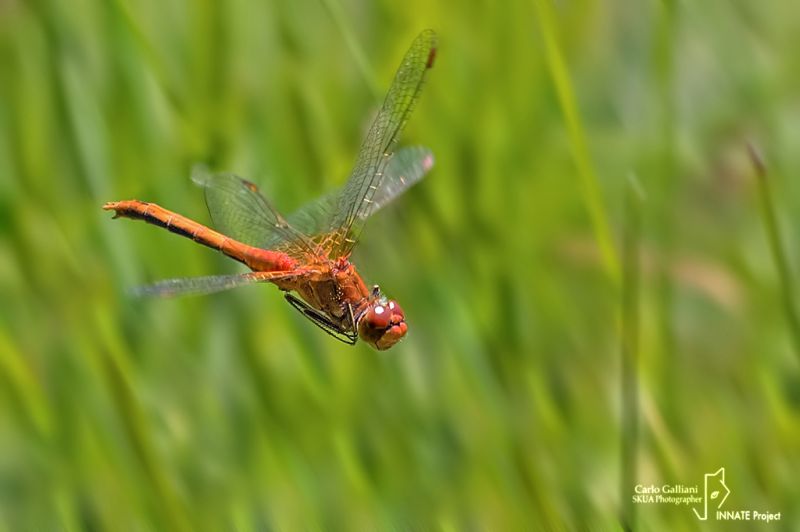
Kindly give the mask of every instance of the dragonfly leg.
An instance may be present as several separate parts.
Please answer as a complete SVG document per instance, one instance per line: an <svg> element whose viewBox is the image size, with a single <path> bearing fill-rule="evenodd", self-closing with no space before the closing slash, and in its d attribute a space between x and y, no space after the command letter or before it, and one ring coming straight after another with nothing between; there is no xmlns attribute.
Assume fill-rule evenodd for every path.
<svg viewBox="0 0 800 532"><path fill-rule="evenodd" d="M348 302L348 310L350 318L351 328L352 332L353 330L353 334L357 339L358 333L358 328L352 305Z"/></svg>
<svg viewBox="0 0 800 532"><path fill-rule="evenodd" d="M340 341L349 345L354 345L358 339L358 335L354 327L350 330L346 329L332 320L327 315L312 307L306 302L291 294L287 293L284 297L294 308L320 328L333 337ZM351 320L352 318L352 309L350 309Z"/></svg>

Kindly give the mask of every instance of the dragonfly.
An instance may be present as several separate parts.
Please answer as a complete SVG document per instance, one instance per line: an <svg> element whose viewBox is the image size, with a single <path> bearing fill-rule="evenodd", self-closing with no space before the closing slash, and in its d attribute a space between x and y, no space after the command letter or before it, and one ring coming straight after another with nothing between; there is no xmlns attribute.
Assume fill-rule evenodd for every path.
<svg viewBox="0 0 800 532"><path fill-rule="evenodd" d="M251 271L246 273L169 279L135 289L136 295L166 297L192 294L208 294L255 283L272 283L284 292L285 299L304 316L336 339L354 346L359 338L378 350L388 350L406 335L408 328L403 310L396 301L387 299L377 284L370 289L349 259L368 218L402 194L427 174L435 162L430 149L418 146L396 149L398 139L414 108L436 55L437 37L433 30L425 30L416 37L403 59L380 109L363 139L353 170L342 187L307 204L288 216L283 216L260 192L256 184L229 173L214 173L201 165L192 170L192 181L203 187L206 203L214 229L152 203L136 200L108 202L101 208L114 212L114 216L140 220L166 229L215 250L247 266Z"/></svg>

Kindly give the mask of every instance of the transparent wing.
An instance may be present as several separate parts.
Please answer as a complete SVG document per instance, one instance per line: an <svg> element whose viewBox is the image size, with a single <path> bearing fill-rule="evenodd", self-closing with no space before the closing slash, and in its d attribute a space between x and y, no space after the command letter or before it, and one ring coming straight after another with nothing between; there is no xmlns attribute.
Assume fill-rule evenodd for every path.
<svg viewBox="0 0 800 532"><path fill-rule="evenodd" d="M153 284L134 288L130 292L135 297L172 297L186 295L205 295L246 285L297 276L300 272L250 272L242 274L181 278L164 280Z"/></svg>
<svg viewBox="0 0 800 532"><path fill-rule="evenodd" d="M393 156L386 167L383 178L373 197L368 209L363 210L360 215L365 219L391 202L426 175L434 165L434 158L432 153L429 149L418 146L402 148Z"/></svg>
<svg viewBox="0 0 800 532"><path fill-rule="evenodd" d="M359 216L365 219L370 216L402 194L410 187L424 177L434 164L433 154L429 149L418 146L401 148L391 159L385 169L383 178L372 199L368 209L360 212ZM312 202L306 204L286 218L290 225L307 235L313 237L324 232L341 195L342 190L337 190Z"/></svg>
<svg viewBox="0 0 800 532"><path fill-rule="evenodd" d="M395 144L409 117L418 99L428 70L432 67L436 50L436 34L431 30L424 30L414 41L403 59L381 108L362 143L356 163L349 179L334 202L328 225L329 242L325 243L330 256L341 256L349 254L363 226L364 221L372 210L372 203L385 175L385 170L392 156Z"/></svg>
<svg viewBox="0 0 800 532"><path fill-rule="evenodd" d="M286 248L296 249L298 252L310 250L307 237L289 225L285 218L261 195L256 185L235 175L226 173L216 174L209 171L206 166L198 165L192 169L192 180L204 188L206 202L213 224L218 231L234 239L255 247L266 248L269 244L274 248L284 243Z"/></svg>

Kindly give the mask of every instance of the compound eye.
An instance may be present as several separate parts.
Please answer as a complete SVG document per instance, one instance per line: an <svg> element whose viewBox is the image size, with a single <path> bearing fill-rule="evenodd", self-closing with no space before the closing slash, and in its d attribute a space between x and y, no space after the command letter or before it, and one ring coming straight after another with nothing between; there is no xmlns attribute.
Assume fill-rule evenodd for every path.
<svg viewBox="0 0 800 532"><path fill-rule="evenodd" d="M391 313L389 307L382 305L374 305L368 312L365 318L369 322L369 326L374 329L385 329L391 324Z"/></svg>
<svg viewBox="0 0 800 532"><path fill-rule="evenodd" d="M382 350L388 349L400 340L407 333L407 325L404 320L404 315L402 310L396 302L383 300L375 303L365 314L359 324L359 333L361 338L377 349Z"/></svg>
<svg viewBox="0 0 800 532"><path fill-rule="evenodd" d="M402 309L398 303L394 300L390 300L387 305L388 309L394 320L404 320L404 313Z"/></svg>

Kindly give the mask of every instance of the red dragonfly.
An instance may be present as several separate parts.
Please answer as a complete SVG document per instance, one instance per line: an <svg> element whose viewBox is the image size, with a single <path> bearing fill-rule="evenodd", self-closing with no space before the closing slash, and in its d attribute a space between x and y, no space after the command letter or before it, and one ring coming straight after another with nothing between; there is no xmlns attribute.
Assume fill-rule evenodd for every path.
<svg viewBox="0 0 800 532"><path fill-rule="evenodd" d="M168 296L211 293L253 283L271 282L284 291L286 300L310 320L335 338L352 345L360 338L379 350L388 349L405 336L408 327L401 306L383 296L378 286L369 288L348 259L368 217L390 202L423 177L433 165L433 153L422 147L402 148L395 153L395 145L418 99L428 71L433 65L436 52L436 34L427 29L417 37L404 57L382 106L363 141L352 173L343 187L306 205L287 217L282 216L261 194L254 184L231 174L213 174L201 166L193 170L192 179L205 188L205 198L213 224L219 232L152 203L133 200L106 203L102 209L115 211L115 216L143 220L217 250L249 267L253 271L241 274L172 279L136 289L139 295Z"/></svg>

